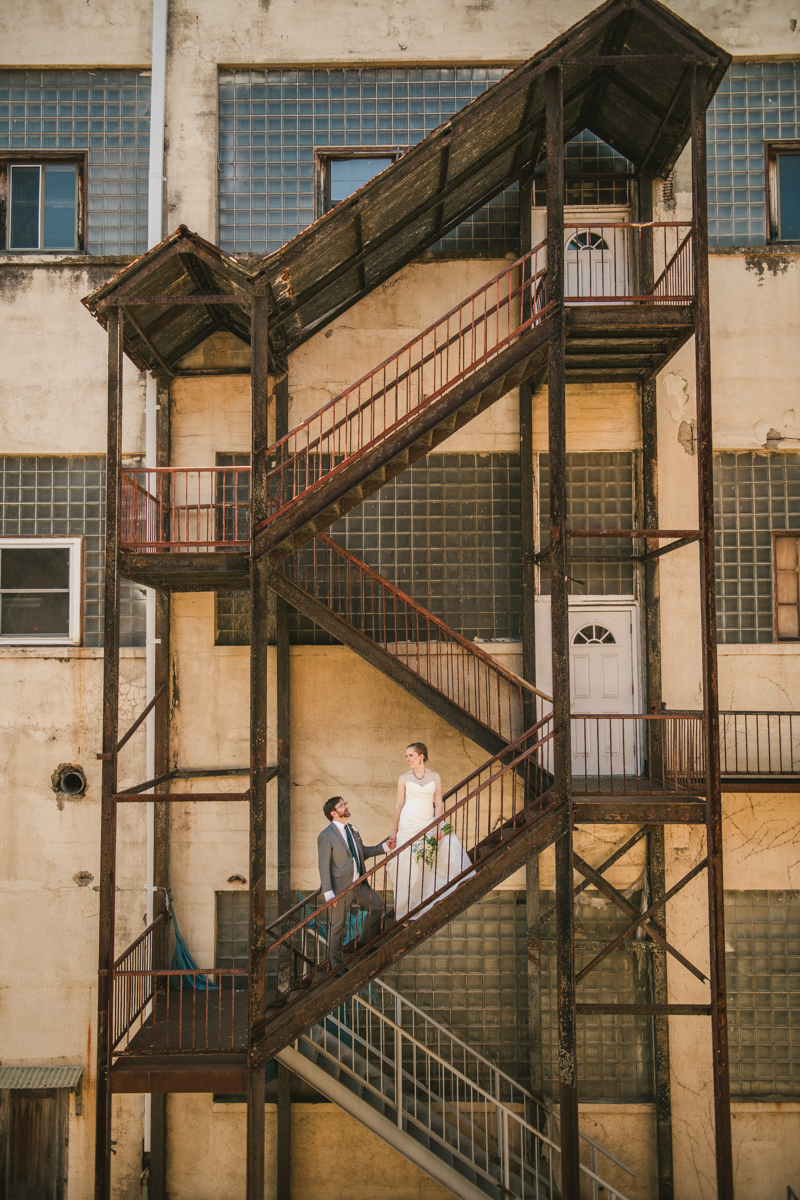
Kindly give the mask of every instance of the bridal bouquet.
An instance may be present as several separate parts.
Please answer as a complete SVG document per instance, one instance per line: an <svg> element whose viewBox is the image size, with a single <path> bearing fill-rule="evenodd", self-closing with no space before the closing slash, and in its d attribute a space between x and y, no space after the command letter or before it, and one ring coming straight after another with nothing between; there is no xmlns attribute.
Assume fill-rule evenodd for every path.
<svg viewBox="0 0 800 1200"><path fill-rule="evenodd" d="M429 834L423 837L413 844L412 848L416 863L425 862L429 867L433 868L438 850L438 842L434 835ZM444 837L452 832L452 826L446 822L442 826L442 833Z"/></svg>

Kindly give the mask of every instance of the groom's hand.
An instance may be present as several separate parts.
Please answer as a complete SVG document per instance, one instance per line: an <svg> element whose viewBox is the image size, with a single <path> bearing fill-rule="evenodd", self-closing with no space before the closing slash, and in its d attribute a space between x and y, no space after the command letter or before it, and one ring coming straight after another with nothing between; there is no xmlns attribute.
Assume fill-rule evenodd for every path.
<svg viewBox="0 0 800 1200"><path fill-rule="evenodd" d="M396 836L393 835L388 838L384 844L388 849L389 851L393 851L396 847L397 841Z"/></svg>

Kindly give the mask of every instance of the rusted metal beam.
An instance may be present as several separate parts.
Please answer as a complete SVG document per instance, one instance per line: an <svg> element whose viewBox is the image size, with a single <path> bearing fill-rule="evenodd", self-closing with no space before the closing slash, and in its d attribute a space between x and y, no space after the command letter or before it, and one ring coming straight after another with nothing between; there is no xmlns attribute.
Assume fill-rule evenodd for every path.
<svg viewBox="0 0 800 1200"><path fill-rule="evenodd" d="M168 681L164 680L159 687L151 700L140 715L117 744L115 748L110 754L105 752L98 753L96 756L98 760L105 760L119 753L123 747L144 722L149 714L166 690L168 685Z"/></svg>
<svg viewBox="0 0 800 1200"><path fill-rule="evenodd" d="M701 535L700 547L701 639L706 787L710 958L717 1187L717 1200L734 1200L732 1145L724 922L723 846L720 766L719 707L717 661L716 587L713 480L713 426L712 422L707 200L706 114L708 72L705 67L695 67L692 80L692 173L696 315L695 350L697 425L698 506Z"/></svg>
<svg viewBox="0 0 800 1200"><path fill-rule="evenodd" d="M647 834L649 827L644 825L629 838L602 863L595 869L602 874L623 857ZM584 880L574 887L573 895L576 898L590 886L589 880ZM556 914L553 906L540 917L540 926L542 926Z"/></svg>
<svg viewBox="0 0 800 1200"><path fill-rule="evenodd" d="M591 971L595 970L606 957L623 944L629 936L642 926L647 927L649 919L662 907L700 873L707 868L707 858L700 862L666 893L654 901L645 912L638 915L631 925L603 948L590 963L580 971L576 977L576 983L580 983Z"/></svg>
<svg viewBox="0 0 800 1200"><path fill-rule="evenodd" d="M141 326L132 313L125 313L125 318L133 327L137 334L144 344L150 351L156 361L156 365L170 378L173 374L173 369L162 356L155 344Z"/></svg>
<svg viewBox="0 0 800 1200"><path fill-rule="evenodd" d="M573 854L574 867L589 880L595 887L632 920L638 921L639 915L633 905L612 885L577 854ZM643 924L647 933L701 982L708 982L706 975L669 943L652 921L646 920Z"/></svg>
<svg viewBox="0 0 800 1200"><path fill-rule="evenodd" d="M155 795L148 795L119 793L114 795L113 800L118 803L136 803L149 802L158 804L208 802L244 802L249 801L251 792L248 790L244 792L202 792L162 793Z"/></svg>
<svg viewBox="0 0 800 1200"><path fill-rule="evenodd" d="M668 1018L662 1014L655 1014L653 1022L654 1044L654 1071L656 1114L656 1134L658 1173L658 1200L674 1200L674 1172L671 1093L670 1031ZM648 870L651 894L656 900L665 893L665 845L664 826L652 826L648 836ZM668 1004L668 987L667 956L661 947L653 945L652 965L653 975L653 1001L658 1004Z"/></svg>
<svg viewBox="0 0 800 1200"><path fill-rule="evenodd" d="M250 1045L254 1030L263 1021L266 1001L266 883L267 815L268 627L270 623L270 610L267 562L254 563L251 575L250 726L251 785L249 854L250 869L248 959L248 1027ZM265 294L257 292L252 303L251 444L253 525L267 513L265 452L269 443L268 412L268 302ZM247 1108L247 1155L246 1200L263 1200L265 1191L265 1083L263 1069L250 1069L248 1073Z"/></svg>
<svg viewBox="0 0 800 1200"><path fill-rule="evenodd" d="M121 457L123 375L123 322L118 308L110 308L108 320L108 415L106 481L106 520L104 590L103 739L100 848L97 1056L95 1166L94 1189L95 1200L111 1200L111 1091L110 1080L112 1028L112 996L111 974L114 958L115 917L116 810L113 797L117 790L117 746L119 718L119 645Z"/></svg>
<svg viewBox="0 0 800 1200"><path fill-rule="evenodd" d="M602 1003L578 1003L576 1007L579 1015L629 1015L678 1016L703 1015L707 1016L711 1014L711 1006L699 1004L674 1004L638 1003L624 1004Z"/></svg>
<svg viewBox="0 0 800 1200"><path fill-rule="evenodd" d="M683 799L665 800L657 798L632 800L616 798L595 799L577 795L574 803L576 824L699 824L706 825L706 806L704 800L696 797Z"/></svg>
<svg viewBox="0 0 800 1200"><path fill-rule="evenodd" d="M580 1200L580 1154L578 1112L575 996L571 752L568 614L568 546L567 539L565 377L565 334L562 314L557 334L548 345L548 439L550 474L551 616L552 640L554 794L557 804L564 805L569 815L569 831L555 844L557 1005L561 1155L561 1189L564 1200ZM545 75L548 297L563 315L564 275L564 176L563 83L561 66L549 69Z"/></svg>
<svg viewBox="0 0 800 1200"><path fill-rule="evenodd" d="M602 529L598 530L586 529L569 529L565 534L570 539L600 538L654 539L659 538L683 538L689 540L698 540L701 536L700 531L692 530L628 529Z"/></svg>

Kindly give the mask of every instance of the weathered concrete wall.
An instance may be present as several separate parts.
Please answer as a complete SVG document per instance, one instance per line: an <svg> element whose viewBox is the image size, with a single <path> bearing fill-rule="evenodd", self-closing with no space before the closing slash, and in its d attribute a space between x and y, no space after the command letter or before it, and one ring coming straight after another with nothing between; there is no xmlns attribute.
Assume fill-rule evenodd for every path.
<svg viewBox="0 0 800 1200"><path fill-rule="evenodd" d="M4 930L0 946L0 1055L3 1065L84 1065L83 1116L77 1117L71 1102L69 1173L71 1195L80 1198L91 1195L93 1175L101 765L95 757L101 746L102 651L84 649L0 647L0 851L0 900ZM143 931L145 906L144 805L122 806L118 820L117 890L117 950L121 950ZM126 1181L119 1195L132 1195L131 1186L140 1173L141 1097L128 1097L119 1101L117 1175ZM144 652L127 650L121 661L120 726L127 729L144 705ZM53 792L50 775L64 762L82 767L89 781L86 796L74 799ZM144 735L138 732L122 753L120 787L144 778Z"/></svg>
<svg viewBox="0 0 800 1200"><path fill-rule="evenodd" d="M0 255L0 317L3 329L3 352L0 356L0 448L4 454L105 454L107 427L107 370L108 340L104 330L79 301L113 276L115 267L102 266L38 265L34 267L4 264ZM144 452L144 378L126 357L123 374L125 397L123 435L124 453Z"/></svg>

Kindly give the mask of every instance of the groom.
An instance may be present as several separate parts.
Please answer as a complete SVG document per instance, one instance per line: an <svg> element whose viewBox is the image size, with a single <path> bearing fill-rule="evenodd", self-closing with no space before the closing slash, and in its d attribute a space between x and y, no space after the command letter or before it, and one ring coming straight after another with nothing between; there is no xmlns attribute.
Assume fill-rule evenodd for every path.
<svg viewBox="0 0 800 1200"><path fill-rule="evenodd" d="M357 831L346 823L350 815L347 801L338 795L325 801L323 811L330 825L318 835L318 850L321 885L326 903L341 894L366 872L365 859L387 853L390 848L388 841L376 846L365 847ZM329 910L330 914L329 944L331 969L335 971L341 965L343 932L347 910L354 901L369 913L366 932L357 940L360 947L365 944L379 933L383 905L381 896L364 881Z"/></svg>

